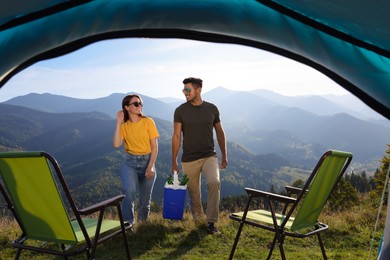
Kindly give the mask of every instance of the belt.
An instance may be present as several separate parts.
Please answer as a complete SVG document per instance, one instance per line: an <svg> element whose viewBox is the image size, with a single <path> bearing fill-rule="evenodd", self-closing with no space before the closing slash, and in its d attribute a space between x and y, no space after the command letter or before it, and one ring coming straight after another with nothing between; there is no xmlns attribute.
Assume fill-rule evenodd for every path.
<svg viewBox="0 0 390 260"><path fill-rule="evenodd" d="M148 159L150 156L150 154L140 155L136 155L128 153L127 156L133 159Z"/></svg>

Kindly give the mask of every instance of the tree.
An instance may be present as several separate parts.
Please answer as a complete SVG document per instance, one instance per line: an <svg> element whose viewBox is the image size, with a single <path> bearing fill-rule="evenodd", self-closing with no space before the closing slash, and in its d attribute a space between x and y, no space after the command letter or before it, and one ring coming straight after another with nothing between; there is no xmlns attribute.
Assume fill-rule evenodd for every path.
<svg viewBox="0 0 390 260"><path fill-rule="evenodd" d="M303 188L304 184L305 184L304 180L300 179L297 179L297 180L293 182L291 186L299 188Z"/></svg>
<svg viewBox="0 0 390 260"><path fill-rule="evenodd" d="M370 189L370 182L369 177L368 179L365 171L364 171L359 174L355 174L355 173L353 170L352 173L350 175L346 174L344 178L345 178L345 181L349 181L352 185L354 187L361 193L365 193L369 191Z"/></svg>
<svg viewBox="0 0 390 260"><path fill-rule="evenodd" d="M378 199L380 198L383 192L384 186L385 188L385 183L389 168L390 160L390 144L387 144L388 148L385 153L386 153L384 157L380 160L381 164L379 171L377 171L373 178L374 184L374 188L371 193L371 197ZM387 204L388 191L386 189L385 194L385 199L386 197L385 204Z"/></svg>
<svg viewBox="0 0 390 260"><path fill-rule="evenodd" d="M347 181L343 178L342 177L334 190L331 195L328 202L329 208L332 210L342 210L347 209L359 202L358 192L357 192L356 188L354 188L350 181Z"/></svg>

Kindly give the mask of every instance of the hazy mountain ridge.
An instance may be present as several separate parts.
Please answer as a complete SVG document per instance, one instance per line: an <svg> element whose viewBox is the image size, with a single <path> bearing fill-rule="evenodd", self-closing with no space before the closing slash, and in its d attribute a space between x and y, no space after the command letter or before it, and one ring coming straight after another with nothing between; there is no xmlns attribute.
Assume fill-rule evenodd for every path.
<svg viewBox="0 0 390 260"><path fill-rule="evenodd" d="M229 112L241 109L243 114L253 108L271 108L278 105L290 108L294 107L311 112L318 115L332 115L338 113L346 113L363 120L372 121L379 121L383 124L386 120L389 127L390 125L387 119L378 114L352 95L336 96L337 95L315 96L284 96L268 90L238 91L234 91L221 87L217 87L203 94L204 99L222 107L223 112ZM105 113L114 118L116 112L120 109L122 98L127 94L121 93L114 93L106 97L91 99L81 99L55 95L47 93L43 94L30 93L30 94L13 98L2 103L28 107L37 110L56 113L83 112L87 112L96 111ZM168 97L162 98L152 98L141 94L145 104L144 111L146 114L158 117L162 119L171 120L173 111L183 100ZM256 111L262 113L261 109ZM247 109L246 105L250 105Z"/></svg>
<svg viewBox="0 0 390 260"><path fill-rule="evenodd" d="M326 116L320 116L295 108L286 109L275 110L271 117L263 117L252 127L261 130L271 132L277 129L286 131L292 134L289 141L296 141L302 145L318 145L319 150L331 149L336 148L342 150L354 151L356 161L366 162L380 156L386 148L386 143L390 143L389 128L385 126L358 119L348 114L342 113ZM250 145L245 145L251 150L255 152L265 152L255 148L257 141L252 141ZM282 153L271 148L267 151L273 152ZM254 136L254 134L248 133L247 136Z"/></svg>
<svg viewBox="0 0 390 260"><path fill-rule="evenodd" d="M367 162L381 158L389 140L390 122L386 125L373 122L374 118L367 120L360 119L344 112L349 110L323 97L314 96L300 97L290 97L279 95L270 91L233 91L219 87L203 94L204 99L217 105L220 111L223 124L226 131L228 140L241 144L252 152L257 154L268 153L277 153L289 160L300 164L304 163L311 156L314 161L325 149L344 149L354 152L355 160ZM49 94L31 94L15 98L3 103L26 106L43 111L55 111L63 113L67 112L85 112L98 111L106 114L113 119L116 112L120 109L121 101L125 94L116 93L104 98L83 100L58 96ZM145 114L168 121L172 125L173 111L180 102L167 103L141 94L145 104L144 109ZM309 106L310 110L302 109Z"/></svg>
<svg viewBox="0 0 390 260"><path fill-rule="evenodd" d="M219 88L204 94L204 99L216 104L220 110L223 124L227 134L229 167L221 173L222 197L232 195L243 194L245 185L261 189L278 188L299 178L304 178L301 171L283 171L284 167L295 167L307 171L313 167L322 153L328 149L338 149L350 151L354 154L354 163L372 162L382 157L389 141L389 127L360 119L345 113L322 115L298 107L282 105L273 98L260 97L253 93L229 91L223 88ZM0 104L0 147L1 151L16 150L44 150L54 155L59 162L72 188L77 190L77 199L80 204L94 202L114 194L120 189L119 166L123 157L123 149L113 149L112 139L115 123L114 115L120 109L121 101L125 94L113 94L105 98L86 100L64 97L48 94L32 94L16 98ZM173 110L182 102L165 103L160 100L141 95L145 103L144 110L145 114L152 116L155 121L160 134L159 143L159 154L156 166L158 176L153 195L153 200L159 203L162 199L164 183L171 170L171 143ZM206 194L204 184L202 193Z"/></svg>
<svg viewBox="0 0 390 260"><path fill-rule="evenodd" d="M326 149L343 149L354 152L354 161L367 162L381 158L386 148L386 143L390 143L390 123L383 124L372 122L376 119L366 120L360 119L344 111L351 111L331 102L325 98L313 96L303 97L286 97L267 91L243 92L226 91L222 88L216 88L204 95L206 100L210 97L214 103L218 105L223 119L223 123L228 134L229 140L242 144L255 153L264 153L269 152L279 154L289 160L300 164L305 162L298 159L303 158L307 159L312 156L314 160ZM306 110L298 106L302 99L306 100L304 104L313 104L313 108ZM320 107L329 112L322 115L315 113ZM297 106L286 106L279 103L296 104ZM255 96L262 94L257 100ZM298 152L303 154L297 157Z"/></svg>
<svg viewBox="0 0 390 260"><path fill-rule="evenodd" d="M61 114L42 112L19 106L2 104L0 102L0 138L2 145L11 146L18 145L14 142L20 143L52 130L56 128L60 128L69 123L86 118L94 118L104 120L110 119L106 114L96 112L80 113L67 113Z"/></svg>
<svg viewBox="0 0 390 260"><path fill-rule="evenodd" d="M347 95L319 95L297 96L284 96L268 90L254 90L250 92L280 104L290 107L296 107L313 112L319 115L329 115L339 113L347 113L359 118L367 120L375 120L388 121L387 119L373 110L356 97L351 94Z"/></svg>
<svg viewBox="0 0 390 260"><path fill-rule="evenodd" d="M268 90L255 90L250 92L262 97L265 97L274 102L288 107L295 107L303 109L319 115L329 115L338 113L343 112L356 115L358 111L351 110L346 107L341 105L342 100L346 100L345 97L340 98L340 102L336 103L332 101L332 96L313 96L286 96L280 95Z"/></svg>
<svg viewBox="0 0 390 260"><path fill-rule="evenodd" d="M0 124L1 136L0 151L29 150L42 150L50 153L57 159L72 189L77 191L77 199L80 204L95 202L120 190L119 173L119 166L124 155L123 148L114 149L112 145L112 138L115 125L115 120L100 112L80 113L70 113L54 114L11 105L0 104L0 108L2 119ZM276 154L255 155L240 145L228 142L229 158L229 169L224 171L220 178L223 186L222 196L244 193L243 187L250 184L255 187L267 189L273 184L272 170L285 166L289 166L290 162ZM160 134L159 143L159 155L156 164L158 176L153 196L154 201L161 202L165 180L170 173L171 165L171 147L170 143L172 132L172 123L158 118L154 118ZM11 131L14 135L5 135ZM62 116L68 120L62 121ZM23 127L27 123L30 127ZM284 184L283 180L279 180Z"/></svg>
<svg viewBox="0 0 390 260"><path fill-rule="evenodd" d="M81 99L55 95L47 93L43 94L30 93L30 94L14 98L4 102L1 104L5 104L21 106L44 112L59 113L93 112L93 111L104 113L112 118L115 118L116 114L121 108L122 99L126 94L115 93L103 98L91 99ZM152 116L167 120L172 118L173 112L173 106L156 99L141 95L145 105L143 111L147 115L152 115Z"/></svg>

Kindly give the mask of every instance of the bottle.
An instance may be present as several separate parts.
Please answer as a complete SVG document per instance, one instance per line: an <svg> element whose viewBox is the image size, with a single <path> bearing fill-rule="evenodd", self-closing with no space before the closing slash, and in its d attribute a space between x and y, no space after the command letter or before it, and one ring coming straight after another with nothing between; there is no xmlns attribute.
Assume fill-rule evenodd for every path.
<svg viewBox="0 0 390 260"><path fill-rule="evenodd" d="M173 178L171 174L167 179L167 183L170 185L173 185Z"/></svg>
<svg viewBox="0 0 390 260"><path fill-rule="evenodd" d="M188 180L188 179L187 175L183 174L182 179L181 177L180 185L184 185L183 186L187 184Z"/></svg>

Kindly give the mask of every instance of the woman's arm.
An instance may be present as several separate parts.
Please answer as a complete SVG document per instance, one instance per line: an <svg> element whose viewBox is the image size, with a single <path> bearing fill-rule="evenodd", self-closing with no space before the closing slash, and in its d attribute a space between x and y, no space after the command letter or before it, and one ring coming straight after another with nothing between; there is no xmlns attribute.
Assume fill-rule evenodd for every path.
<svg viewBox="0 0 390 260"><path fill-rule="evenodd" d="M145 174L146 178L150 179L151 178L153 177L155 173L154 170L154 165L156 161L158 153L158 138L153 138L150 140L151 148L151 154L148 166L147 167Z"/></svg>
<svg viewBox="0 0 390 260"><path fill-rule="evenodd" d="M123 110L121 110L117 112L116 117L116 124L114 132L113 140L113 144L114 148L118 148L122 145L123 141L123 139L120 134L121 123L122 125L124 118Z"/></svg>

